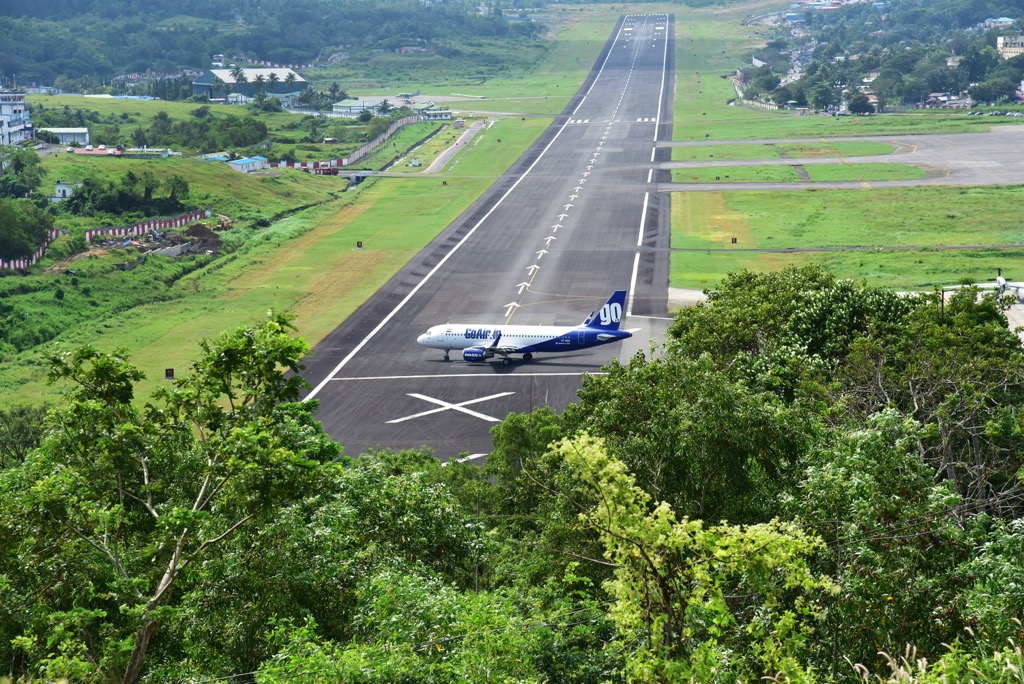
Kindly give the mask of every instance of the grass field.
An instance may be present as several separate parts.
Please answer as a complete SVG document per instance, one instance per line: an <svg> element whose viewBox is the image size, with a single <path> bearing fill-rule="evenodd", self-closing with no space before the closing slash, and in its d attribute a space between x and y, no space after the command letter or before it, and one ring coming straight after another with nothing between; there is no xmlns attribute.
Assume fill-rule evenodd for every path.
<svg viewBox="0 0 1024 684"><path fill-rule="evenodd" d="M702 167L672 170L672 182L687 183L696 183L775 182L799 182L801 178L794 166L775 165ZM809 164L799 167L806 171L810 181L819 182L903 180L921 179L927 175L923 169L909 165L880 163L858 163L856 164Z"/></svg>
<svg viewBox="0 0 1024 684"><path fill-rule="evenodd" d="M1010 273L1021 268L1024 250L1010 249L949 250L948 246L1024 245L1024 228L1013 214L1024 197L1024 187L1004 188L934 188L839 190L780 192L678 193L672 197L673 248L679 250L672 255L671 284L677 287L713 287L726 273L743 268L761 271L810 262L820 263L843 277L863 279L873 285L913 289L956 283L966 276L981 282L992 279L998 266ZM827 251L791 253L740 251L759 250L821 249Z"/></svg>
<svg viewBox="0 0 1024 684"><path fill-rule="evenodd" d="M141 385L143 397L162 382L164 368L184 369L187 360L196 354L196 341L253 321L269 309L294 311L301 335L313 345L332 330L465 209L521 154L549 122L538 118L503 119L481 132L449 165L443 174L371 179L333 201L300 211L242 240L238 250L180 279L157 296L160 300L114 312L103 300L88 324L73 326L52 342L20 354L0 365L0 392L34 403L53 397L55 389L46 385L43 354L88 343L103 349L126 347L149 378ZM226 168L226 175L203 180L204 187L239 194L265 214L278 207L265 188L291 188L293 201L306 181L312 198L329 199L323 188L339 187L337 177L321 177L290 171L276 177L249 177ZM224 165L207 165L194 160L176 160L192 173L204 173ZM39 297L53 303L52 289L61 276L31 276L53 281ZM110 266L97 262L95 272L116 282ZM89 273L82 273L82 284L101 291ZM78 296L69 292L66 302L74 306ZM432 158L424 154L424 165Z"/></svg>
<svg viewBox="0 0 1024 684"><path fill-rule="evenodd" d="M893 145L872 141L823 141L816 143L740 144L704 145L678 147L672 148L672 161L741 161L772 160L788 158L827 158L888 155L894 151Z"/></svg>

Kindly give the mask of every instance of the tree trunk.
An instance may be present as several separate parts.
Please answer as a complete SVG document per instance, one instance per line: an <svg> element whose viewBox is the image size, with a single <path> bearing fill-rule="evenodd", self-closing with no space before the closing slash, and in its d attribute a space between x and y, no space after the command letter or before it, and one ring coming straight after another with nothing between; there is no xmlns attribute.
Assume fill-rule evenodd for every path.
<svg viewBox="0 0 1024 684"><path fill-rule="evenodd" d="M122 680L122 684L137 684L141 675L146 651L150 640L159 625L159 621L149 619L148 613L142 626L136 632L135 644L133 649Z"/></svg>

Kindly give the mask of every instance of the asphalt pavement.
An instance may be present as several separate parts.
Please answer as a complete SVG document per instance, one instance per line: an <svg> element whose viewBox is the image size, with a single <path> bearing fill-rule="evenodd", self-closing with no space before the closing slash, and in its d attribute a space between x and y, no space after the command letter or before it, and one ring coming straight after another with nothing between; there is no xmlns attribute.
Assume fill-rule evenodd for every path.
<svg viewBox="0 0 1024 684"><path fill-rule="evenodd" d="M491 451L490 429L510 412L528 412L539 405L561 410L575 399L583 373L596 373L614 357L626 358L663 336L667 321L669 199L655 188L670 178L658 165L669 160L669 149L657 143L671 138L673 83L673 18L666 15L627 15L618 22L584 85L538 141L471 207L354 314L316 346L306 360L305 377L315 386L307 397L319 400L318 419L351 456L376 448L395 450L428 446L443 461L463 454L478 460ZM416 345L416 337L430 326L457 319L492 324L578 324L616 289L630 290L624 326L641 330L629 341L568 354L539 354L530 362L465 363L456 351L446 363L441 352ZM501 135L501 119L476 135ZM377 182L402 182L384 177Z"/></svg>

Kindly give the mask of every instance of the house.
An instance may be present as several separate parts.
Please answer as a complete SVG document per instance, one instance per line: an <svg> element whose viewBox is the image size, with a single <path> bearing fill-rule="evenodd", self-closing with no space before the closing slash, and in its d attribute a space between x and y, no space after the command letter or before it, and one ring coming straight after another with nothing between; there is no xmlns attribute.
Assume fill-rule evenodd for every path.
<svg viewBox="0 0 1024 684"><path fill-rule="evenodd" d="M453 120L452 112L447 108L430 105L419 109L417 111L423 121Z"/></svg>
<svg viewBox="0 0 1024 684"><path fill-rule="evenodd" d="M75 188L80 187L82 183L74 183L58 179L55 182L55 194L49 198L51 202L57 202L71 197L74 193Z"/></svg>
<svg viewBox="0 0 1024 684"><path fill-rule="evenodd" d="M231 168L244 173L250 173L269 168L269 164L267 159L261 156L256 156L252 157L244 158L227 162Z"/></svg>
<svg viewBox="0 0 1024 684"><path fill-rule="evenodd" d="M60 145L69 145L76 144L84 146L89 144L89 128L59 128L45 127L38 130L50 133L56 136Z"/></svg>
<svg viewBox="0 0 1024 684"><path fill-rule="evenodd" d="M1016 23L1014 19L1007 17L1001 17L997 18L987 18L983 24L985 28L1007 28L1011 27Z"/></svg>
<svg viewBox="0 0 1024 684"><path fill-rule="evenodd" d="M998 36L996 39L997 43L996 46L997 50L1004 59L1008 59L1024 54L1024 37L1020 36Z"/></svg>
<svg viewBox="0 0 1024 684"><path fill-rule="evenodd" d="M0 90L0 145L11 145L34 139L34 131L24 93L8 90Z"/></svg>
<svg viewBox="0 0 1024 684"><path fill-rule="evenodd" d="M332 111L335 115L343 117L357 118L365 109L375 113L381 104L382 100L372 100L348 99L332 104Z"/></svg>
<svg viewBox="0 0 1024 684"><path fill-rule="evenodd" d="M291 68L281 68L242 68L237 83L235 76L236 70L232 68L214 68L206 71L192 83L192 94L198 96L205 96L211 100L224 98L230 95L241 96L234 99L245 101L261 92L273 97L296 94L308 88L309 84Z"/></svg>

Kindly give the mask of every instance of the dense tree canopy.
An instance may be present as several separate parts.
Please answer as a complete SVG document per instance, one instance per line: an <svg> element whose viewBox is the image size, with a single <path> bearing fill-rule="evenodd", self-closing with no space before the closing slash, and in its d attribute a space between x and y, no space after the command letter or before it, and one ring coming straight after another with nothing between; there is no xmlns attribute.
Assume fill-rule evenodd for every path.
<svg viewBox="0 0 1024 684"><path fill-rule="evenodd" d="M877 674L880 681L960 681L962 672L988 682L1024 664L1007 639L1019 639L1023 556L1019 476L1024 351L1006 322L998 294L965 287L942 303L937 295L905 296L840 280L810 267L765 274L734 273L702 305L679 312L663 349L637 355L585 381L577 403L560 414L544 408L508 417L493 430L494 449L484 469L460 462L442 466L427 451L370 452L348 461L313 418L310 405L295 404L303 344L290 337L288 320L278 316L203 344L194 372L142 404L133 395L139 373L122 356L86 348L53 360L52 377L73 384L66 403L51 410L41 432L24 431L26 413L2 413L21 449L0 460L0 653L11 676L98 682L238 677L275 681L727 681L852 682Z"/></svg>
<svg viewBox="0 0 1024 684"><path fill-rule="evenodd" d="M53 226L53 218L27 199L0 199L0 258L7 259L23 258L32 255L43 243Z"/></svg>
<svg viewBox="0 0 1024 684"><path fill-rule="evenodd" d="M479 14L476 3L457 0L427 4L412 0L375 0L360 2L329 0L285 0L185 2L166 0L129 0L122 2L91 0L63 3L10 1L0 6L0 74L51 84L60 78L98 82L126 72L171 72L184 68L208 68L212 54L242 55L280 63L311 63L329 46L357 46L384 51L415 44L443 50L449 42L478 38L503 39L532 38L544 30L538 23L505 21L499 13Z"/></svg>

